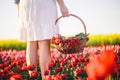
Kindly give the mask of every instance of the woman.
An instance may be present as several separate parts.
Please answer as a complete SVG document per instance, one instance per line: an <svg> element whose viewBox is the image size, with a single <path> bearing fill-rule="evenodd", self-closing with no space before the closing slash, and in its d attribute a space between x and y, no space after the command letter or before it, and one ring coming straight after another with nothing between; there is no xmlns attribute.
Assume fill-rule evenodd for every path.
<svg viewBox="0 0 120 80"><path fill-rule="evenodd" d="M26 56L27 65L33 64L37 66L37 58L39 54L39 63L41 70L42 78L43 80L43 71L47 69L47 63L51 61L50 48L50 39L54 36L56 36L59 32L59 30L58 25L55 25L55 20L56 20L58 16L57 11L57 7L56 2L58 3L60 10L62 14L62 16L66 17L69 16L69 12L63 0L16 0L15 4L16 3L17 4L18 14L20 26L20 40L25 41L27 41L27 45ZM39 53L37 56L37 52L39 48Z"/></svg>

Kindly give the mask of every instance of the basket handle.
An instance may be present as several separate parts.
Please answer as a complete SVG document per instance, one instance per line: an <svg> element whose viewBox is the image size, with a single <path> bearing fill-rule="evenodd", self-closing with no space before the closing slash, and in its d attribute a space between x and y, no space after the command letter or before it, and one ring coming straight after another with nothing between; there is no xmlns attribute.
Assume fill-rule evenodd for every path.
<svg viewBox="0 0 120 80"><path fill-rule="evenodd" d="M73 14L69 14L69 16L71 16L75 17L80 20L84 28L84 32L86 38L87 36L86 26L83 20L79 17ZM58 21L62 18L63 18L65 17L61 16L57 18L55 22L55 26L56 25Z"/></svg>

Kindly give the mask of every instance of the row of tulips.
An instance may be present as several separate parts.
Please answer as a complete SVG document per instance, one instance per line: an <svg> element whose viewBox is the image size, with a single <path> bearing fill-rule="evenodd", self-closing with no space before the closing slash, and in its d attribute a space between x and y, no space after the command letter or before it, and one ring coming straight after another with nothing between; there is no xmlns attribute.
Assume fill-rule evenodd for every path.
<svg viewBox="0 0 120 80"><path fill-rule="evenodd" d="M83 53L67 55L68 54L61 54L58 52L60 54L55 54L52 59L52 60L48 65L48 70L45 71L45 80L106 80L104 79L108 80L108 78L112 80L119 80L120 78L120 46L118 45L110 45L106 46L102 45L104 46L94 47L88 47L84 49Z"/></svg>
<svg viewBox="0 0 120 80"><path fill-rule="evenodd" d="M82 53L74 54L62 54L58 51L55 49L51 49L51 55L52 59L48 65L48 69L44 71L45 79L46 80L103 80L108 78L112 80L119 80L120 78L120 45L106 45L108 46L101 45L103 46L98 46L96 47L92 46L84 48L84 50ZM20 51L14 50L6 50L2 51L1 49L0 54L0 80L27 80L32 79L41 80L40 69L38 66L30 65L28 65L27 67L25 58L26 52L25 50ZM33 71L36 67L38 68L38 72L35 72ZM28 71L32 71L31 76L28 73Z"/></svg>
<svg viewBox="0 0 120 80"><path fill-rule="evenodd" d="M13 50L3 50L5 51L1 51L0 54L0 80L23 80L36 79L40 80L41 79L40 70L38 66L38 72L36 72L33 70L37 67L35 65L31 64L32 65L27 65L26 63L25 56L26 58L25 54L26 54L25 50L21 51ZM28 71L34 71L30 74L32 75L30 76Z"/></svg>

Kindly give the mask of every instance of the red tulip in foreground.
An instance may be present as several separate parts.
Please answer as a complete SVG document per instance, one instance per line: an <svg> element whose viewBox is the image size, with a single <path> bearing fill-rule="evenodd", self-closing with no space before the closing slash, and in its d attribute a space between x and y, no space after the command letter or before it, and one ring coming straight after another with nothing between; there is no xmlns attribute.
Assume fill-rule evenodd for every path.
<svg viewBox="0 0 120 80"><path fill-rule="evenodd" d="M88 75L88 80L105 80L105 79L111 72L114 67L115 56L116 56L115 52L113 51L107 51L109 50L101 52L99 53L101 54L94 54L90 57L90 61L86 67Z"/></svg>

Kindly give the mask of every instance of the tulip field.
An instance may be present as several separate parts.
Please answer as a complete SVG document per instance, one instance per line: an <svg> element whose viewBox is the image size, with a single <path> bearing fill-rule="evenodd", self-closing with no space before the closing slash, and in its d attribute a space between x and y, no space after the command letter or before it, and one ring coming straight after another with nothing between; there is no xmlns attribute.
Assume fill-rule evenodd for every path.
<svg viewBox="0 0 120 80"><path fill-rule="evenodd" d="M62 53L58 50L51 44L51 50L50 48L51 54L51 61L47 64L47 68L48 69L44 70L44 80L120 80L120 38L120 34L111 34L109 35L88 35L89 39L85 47L84 47L82 52L71 53L69 54ZM0 40L0 80L42 80L41 77L41 73L39 65L39 63L36 67L34 64L28 65L26 63L26 42L20 42L16 40ZM78 44L80 44L79 39L80 38L77 38L68 40L71 41L75 44L74 45L70 50L75 49ZM55 39L53 41L57 46L59 43L59 46L68 46L68 45L60 45L60 41L66 42L66 41L67 38L63 39L63 40L59 38L61 41ZM32 71L31 75L29 75L29 71ZM57 40L58 44L57 45L55 40ZM77 41L78 42L77 44L73 41ZM72 44L69 44L70 48ZM37 71L34 70L37 68ZM38 52L39 54L39 49Z"/></svg>
<svg viewBox="0 0 120 80"><path fill-rule="evenodd" d="M52 59L48 65L48 69L44 71L45 79L46 80L120 80L120 45L103 45L99 46L93 46L85 47L83 51L83 52L78 53L74 54L62 54L57 50L53 48L51 48L51 55ZM1 50L0 53L0 80L37 80L41 80L41 77L40 70L39 66L29 65L27 67L25 57L26 51L24 50ZM30 77L28 73L29 69L31 71L35 69L36 66L38 71L36 72L32 71L31 75Z"/></svg>

